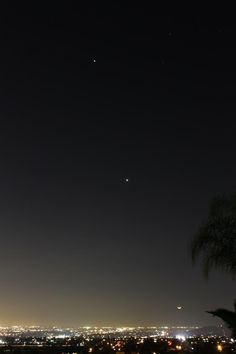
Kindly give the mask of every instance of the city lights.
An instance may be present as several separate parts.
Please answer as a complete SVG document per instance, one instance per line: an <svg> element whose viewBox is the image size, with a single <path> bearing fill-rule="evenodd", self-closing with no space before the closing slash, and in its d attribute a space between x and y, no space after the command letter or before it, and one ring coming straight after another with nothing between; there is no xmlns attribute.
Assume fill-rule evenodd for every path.
<svg viewBox="0 0 236 354"><path fill-rule="evenodd" d="M37 326L13 326L11 327L0 327L0 348L7 348L10 344L13 348L52 347L64 347L71 348L71 353L97 354L101 351L111 354L111 351L115 353L130 354L128 349L132 343L133 348L131 353L136 354L148 350L148 354L157 354L160 352L159 348L165 347L168 353L174 351L188 353L190 347L192 352L198 352L206 347L212 346L218 352L224 352L225 347L232 351L236 351L236 345L234 340L225 336L210 335L204 334L198 335L194 335L195 331L202 330L198 326L188 327L186 326L176 327L93 327L87 326L75 328L61 328L59 327L45 328ZM76 351L72 351L75 347Z"/></svg>

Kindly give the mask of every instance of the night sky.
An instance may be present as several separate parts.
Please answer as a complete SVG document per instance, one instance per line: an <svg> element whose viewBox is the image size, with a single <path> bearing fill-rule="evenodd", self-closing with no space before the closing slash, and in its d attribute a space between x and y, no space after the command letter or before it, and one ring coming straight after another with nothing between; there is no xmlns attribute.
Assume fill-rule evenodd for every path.
<svg viewBox="0 0 236 354"><path fill-rule="evenodd" d="M236 294L235 282L227 274L213 273L208 280L204 279L200 266L192 267L189 248L191 240L198 226L206 215L209 201L215 194L236 192L236 118L235 96L236 80L236 25L234 17L219 11L199 14L190 10L165 12L146 6L121 5L114 1L108 6L100 4L74 8L64 2L64 6L16 7L12 4L2 9L0 17L0 247L0 324L83 325L200 325L221 323L203 311L221 307L231 308ZM179 304L184 307L181 312L176 309Z"/></svg>

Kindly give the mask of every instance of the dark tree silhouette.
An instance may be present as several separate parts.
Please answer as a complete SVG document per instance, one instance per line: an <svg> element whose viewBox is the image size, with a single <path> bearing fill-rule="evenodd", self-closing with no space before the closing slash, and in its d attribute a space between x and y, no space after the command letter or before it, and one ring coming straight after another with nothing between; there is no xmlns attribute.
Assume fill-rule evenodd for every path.
<svg viewBox="0 0 236 354"><path fill-rule="evenodd" d="M236 339L236 301L235 299L234 306L234 311L230 311L225 309L222 309L220 308L214 311L206 311L206 312L218 317L223 320L229 329L231 329L232 333L232 337Z"/></svg>
<svg viewBox="0 0 236 354"><path fill-rule="evenodd" d="M194 264L198 258L202 263L205 276L207 276L212 269L219 269L230 274L233 278L236 274L236 195L229 196L219 196L213 199L210 205L207 219L199 228L192 242L191 247L192 258L193 264ZM234 303L235 312L224 309L218 309L214 311L206 311L209 313L222 319L232 332L232 337L236 339L236 299Z"/></svg>
<svg viewBox="0 0 236 354"><path fill-rule="evenodd" d="M236 275L236 195L232 195L230 196L220 196L213 199L210 205L208 216L206 220L199 228L192 242L191 246L192 260L194 264L198 258L202 262L204 273L207 277L211 269L220 269L232 275L232 276Z"/></svg>

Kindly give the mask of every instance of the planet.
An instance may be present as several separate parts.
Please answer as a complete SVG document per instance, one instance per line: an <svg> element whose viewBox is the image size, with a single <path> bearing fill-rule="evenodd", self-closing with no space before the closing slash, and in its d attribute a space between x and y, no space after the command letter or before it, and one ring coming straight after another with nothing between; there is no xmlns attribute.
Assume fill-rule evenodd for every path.
<svg viewBox="0 0 236 354"><path fill-rule="evenodd" d="M177 310L182 310L184 308L182 306L178 305L177 308Z"/></svg>

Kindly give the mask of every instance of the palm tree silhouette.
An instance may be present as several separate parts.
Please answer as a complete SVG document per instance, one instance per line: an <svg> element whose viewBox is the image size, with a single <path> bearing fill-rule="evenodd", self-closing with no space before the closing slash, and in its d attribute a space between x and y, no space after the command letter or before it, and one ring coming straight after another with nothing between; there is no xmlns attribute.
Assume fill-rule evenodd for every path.
<svg viewBox="0 0 236 354"><path fill-rule="evenodd" d="M213 199L210 205L207 219L199 228L191 244L191 250L193 265L198 258L202 263L205 276L207 276L212 269L219 269L229 274L234 277L236 274L236 195L232 195L230 196L219 196ZM234 305L234 311L220 308L214 311L206 311L209 313L222 319L232 332L232 337L236 339L236 299Z"/></svg>
<svg viewBox="0 0 236 354"><path fill-rule="evenodd" d="M206 220L199 228L192 242L191 247L192 260L194 264L198 258L201 260L203 267L204 274L208 276L210 270L214 269L220 269L234 276L236 273L236 195L230 196L220 196L213 199L210 205L208 216Z"/></svg>
<svg viewBox="0 0 236 354"><path fill-rule="evenodd" d="M223 320L229 329L231 329L233 338L236 339L236 299L234 302L234 311L230 311L225 309L222 309L220 308L214 311L206 311L206 312L218 317Z"/></svg>

